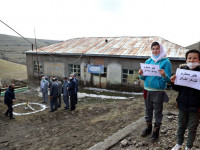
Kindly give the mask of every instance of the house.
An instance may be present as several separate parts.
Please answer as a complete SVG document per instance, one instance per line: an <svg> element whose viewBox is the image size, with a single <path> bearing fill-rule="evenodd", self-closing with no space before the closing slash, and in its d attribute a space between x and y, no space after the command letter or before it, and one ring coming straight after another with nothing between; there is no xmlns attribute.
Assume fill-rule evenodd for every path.
<svg viewBox="0 0 200 150"><path fill-rule="evenodd" d="M138 71L140 68L140 63L144 63L146 59L150 57L151 53L151 49L150 49L152 42L157 41L163 45L172 64L172 72L175 73L177 67L181 64L185 62L185 54L187 49L181 46L166 40L160 37L154 36L148 37L88 37L71 39L63 42L58 43L48 46L32 51L31 50L26 52L26 57L28 77L29 79L39 77L42 75L62 77L64 76L68 76L72 73L76 73L77 77L78 77L80 82L85 85L91 85L99 87L131 87L139 85L139 78ZM96 69L103 69L102 74L89 71L93 66L93 71Z"/></svg>

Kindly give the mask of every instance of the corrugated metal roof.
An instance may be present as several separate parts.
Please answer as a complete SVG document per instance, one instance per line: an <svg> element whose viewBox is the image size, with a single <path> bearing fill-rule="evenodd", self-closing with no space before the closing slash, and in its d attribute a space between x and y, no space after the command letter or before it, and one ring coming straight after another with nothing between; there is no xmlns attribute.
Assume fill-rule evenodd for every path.
<svg viewBox="0 0 200 150"><path fill-rule="evenodd" d="M164 39L160 37L152 36L150 37L88 37L71 39L63 42L58 43L38 49L37 52L42 54L46 53L51 54L66 54L64 55L70 54L68 55L73 54L96 55L121 56L127 57L132 56L150 56L151 54L151 49L150 49L152 42L156 41L162 44L164 48L167 53L167 57L181 58L185 58L185 54L188 49ZM35 51L27 51L27 53L34 53L37 51L33 50Z"/></svg>

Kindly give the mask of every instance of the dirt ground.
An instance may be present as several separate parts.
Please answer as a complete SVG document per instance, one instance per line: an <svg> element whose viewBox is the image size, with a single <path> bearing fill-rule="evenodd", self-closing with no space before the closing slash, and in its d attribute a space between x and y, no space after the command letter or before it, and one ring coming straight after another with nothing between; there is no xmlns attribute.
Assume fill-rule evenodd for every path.
<svg viewBox="0 0 200 150"><path fill-rule="evenodd" d="M27 149L32 150L58 150L62 149L73 150L83 150L88 148L101 141L107 137L111 135L120 129L126 126L143 116L143 103L139 96L128 95L124 95L120 93L98 92L81 89L80 92L84 92L88 93L109 95L132 97L124 100L118 100L95 98L83 98L79 100L75 114L72 115L70 111L62 109L64 108L64 102L61 108L54 112L49 112L49 108L44 111L37 113L25 116L15 116L16 120L11 120L4 116L6 108L2 101L0 104L0 149L5 150L23 150ZM29 102L36 102L41 103L42 101L41 97L38 97L38 91L35 89L38 87L31 87L28 91L16 94L16 103L20 103L25 102L29 99Z"/></svg>
<svg viewBox="0 0 200 150"><path fill-rule="evenodd" d="M64 105L62 101L62 107L54 112L49 112L49 108L45 109L44 111L29 115L23 116L15 116L16 120L11 120L4 116L6 106L0 101L0 149L3 150L86 150L114 133L130 124L143 116L144 116L144 104L142 96L122 94L123 93L116 93L93 91L80 88L80 92L100 95L119 96L125 97L128 99L112 99L92 98L88 97L80 98L74 115L71 112L63 109ZM32 86L28 91L16 94L17 99L15 103L20 103L28 101L41 103L42 99L38 95L37 86ZM129 144L123 146L119 143L110 149L126 149L141 148L140 144L137 148L134 144L130 144L130 142L136 142L140 143L145 141L138 136L139 130L128 137ZM168 95L170 96L171 102L165 104L165 110L171 110L176 111L176 106L175 101L176 93L172 91L168 91ZM153 148L155 145L150 145L147 140L147 145L145 146ZM167 120L166 123L171 124ZM26 111L22 106L23 111ZM15 111L20 108L15 108ZM156 144L155 147L159 147Z"/></svg>

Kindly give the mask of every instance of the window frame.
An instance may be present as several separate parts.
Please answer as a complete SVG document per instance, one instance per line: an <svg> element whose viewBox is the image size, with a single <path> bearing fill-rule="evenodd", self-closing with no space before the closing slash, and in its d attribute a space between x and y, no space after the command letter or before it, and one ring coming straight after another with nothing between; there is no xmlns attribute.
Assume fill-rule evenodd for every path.
<svg viewBox="0 0 200 150"><path fill-rule="evenodd" d="M128 69L122 69L122 84L135 84L134 83L135 80L139 80L139 78L138 73L137 75L138 70ZM128 82L128 79L129 75L133 75L133 83L132 82ZM135 77L136 75L136 79Z"/></svg>
<svg viewBox="0 0 200 150"><path fill-rule="evenodd" d="M43 72L43 66L42 62L36 61L34 61L34 65L33 69L34 73L38 73L38 69L39 71L39 73L42 74Z"/></svg>
<svg viewBox="0 0 200 150"><path fill-rule="evenodd" d="M69 75L72 74L74 74L75 73L77 77L80 77L81 75L81 68L79 64L68 64L68 69Z"/></svg>

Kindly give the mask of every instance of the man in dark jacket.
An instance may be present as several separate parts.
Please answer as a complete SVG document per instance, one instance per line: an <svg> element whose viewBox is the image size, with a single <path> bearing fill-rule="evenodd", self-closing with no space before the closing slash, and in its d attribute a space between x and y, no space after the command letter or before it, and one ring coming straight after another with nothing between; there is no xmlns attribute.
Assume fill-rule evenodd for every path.
<svg viewBox="0 0 200 150"><path fill-rule="evenodd" d="M61 107L61 99L62 89L62 85L60 81L59 82L57 76L55 79L58 86L58 108Z"/></svg>
<svg viewBox="0 0 200 150"><path fill-rule="evenodd" d="M75 82L75 104L79 103L78 102L78 95L77 97L78 93L78 83L79 85L78 80L76 77L76 74L73 74L73 78Z"/></svg>
<svg viewBox="0 0 200 150"><path fill-rule="evenodd" d="M58 83L57 85L56 81L54 77L52 80L53 81L51 86L50 89L50 110L51 108L50 112L52 112L56 110L57 110L58 106L57 102L58 92Z"/></svg>
<svg viewBox="0 0 200 150"><path fill-rule="evenodd" d="M64 109L69 109L69 93L67 89L68 85L69 87L69 82L67 77L64 77L63 80L63 91L62 89L63 93L63 100L66 106L65 105Z"/></svg>
<svg viewBox="0 0 200 150"><path fill-rule="evenodd" d="M73 74L70 75L70 81L68 89L67 87L69 94L70 97L71 111L75 110L75 93L76 95L75 89L75 85L76 87L75 82L73 78Z"/></svg>
<svg viewBox="0 0 200 150"><path fill-rule="evenodd" d="M15 100L14 85L15 84L11 84L5 93L4 99L4 103L6 104L8 108L5 114L5 116L11 117L9 118L11 119L15 119L13 116L13 110L12 105Z"/></svg>

